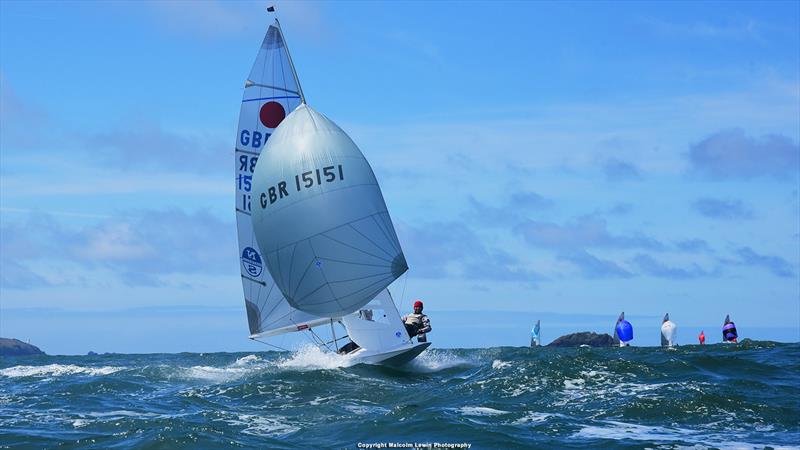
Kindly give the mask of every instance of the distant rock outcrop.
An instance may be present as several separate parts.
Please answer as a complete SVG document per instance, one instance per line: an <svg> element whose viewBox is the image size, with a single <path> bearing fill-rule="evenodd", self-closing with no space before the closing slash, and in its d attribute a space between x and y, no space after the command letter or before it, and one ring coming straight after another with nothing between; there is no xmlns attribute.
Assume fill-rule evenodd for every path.
<svg viewBox="0 0 800 450"><path fill-rule="evenodd" d="M593 347L608 347L613 346L614 342L613 337L606 333L600 334L592 332L578 332L562 336L548 344L548 346L563 347L578 347L582 345L587 345Z"/></svg>
<svg viewBox="0 0 800 450"><path fill-rule="evenodd" d="M45 353L35 346L30 344L25 343L16 339L0 338L0 356L18 356L41 355L45 355Z"/></svg>

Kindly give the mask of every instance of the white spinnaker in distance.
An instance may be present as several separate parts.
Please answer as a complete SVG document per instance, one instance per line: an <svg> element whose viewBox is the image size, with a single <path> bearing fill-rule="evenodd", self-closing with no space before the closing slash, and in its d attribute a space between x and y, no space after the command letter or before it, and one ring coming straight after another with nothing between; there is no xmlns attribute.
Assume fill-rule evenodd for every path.
<svg viewBox="0 0 800 450"><path fill-rule="evenodd" d="M330 319L315 316L294 309L288 304L266 268L263 255L257 244L252 225L251 214L252 200L251 196L253 171L264 145L280 122L301 103L298 83L293 74L283 36L277 22L269 26L245 85L239 119L235 152L236 178L236 210L240 265L250 336L266 336L301 330L317 324L326 323Z"/></svg>
<svg viewBox="0 0 800 450"><path fill-rule="evenodd" d="M254 172L252 215L257 240L265 256L265 262L281 291L293 307L318 316L337 317L351 313L366 304L393 281L403 274L408 268L380 189L371 167L356 145L343 130L325 116L302 104L286 118L269 140Z"/></svg>
<svg viewBox="0 0 800 450"><path fill-rule="evenodd" d="M537 320L536 324L534 326L531 331L531 346L539 346L541 341L540 338L540 320Z"/></svg>
<svg viewBox="0 0 800 450"><path fill-rule="evenodd" d="M663 320L661 328L661 345L670 347L674 346L676 341L677 335L677 325L669 319L669 314L666 314Z"/></svg>

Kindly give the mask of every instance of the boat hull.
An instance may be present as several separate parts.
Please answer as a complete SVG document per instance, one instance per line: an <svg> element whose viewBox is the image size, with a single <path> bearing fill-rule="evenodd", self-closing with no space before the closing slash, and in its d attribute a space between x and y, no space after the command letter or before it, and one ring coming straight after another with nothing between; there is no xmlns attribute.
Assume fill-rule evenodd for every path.
<svg viewBox="0 0 800 450"><path fill-rule="evenodd" d="M349 355L358 363L386 365L392 367L397 367L407 363L412 360L431 345L431 342L416 343L410 347L406 347L395 350L379 352L372 352L366 349L358 349Z"/></svg>

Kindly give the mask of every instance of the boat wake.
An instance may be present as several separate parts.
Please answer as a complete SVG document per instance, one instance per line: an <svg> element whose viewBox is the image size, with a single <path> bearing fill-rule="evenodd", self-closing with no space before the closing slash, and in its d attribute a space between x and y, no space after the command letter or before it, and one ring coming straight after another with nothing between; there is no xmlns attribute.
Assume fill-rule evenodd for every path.
<svg viewBox="0 0 800 450"><path fill-rule="evenodd" d="M277 366L284 369L301 370L335 369L353 366L358 362L349 356L321 350L319 347L310 344L306 344L287 357L277 361Z"/></svg>
<svg viewBox="0 0 800 450"><path fill-rule="evenodd" d="M52 364L40 366L14 366L0 370L0 375L11 378L30 377L54 377L74 375L80 375L97 376L108 375L126 369L125 367L114 367L110 366L96 367L89 367L70 364Z"/></svg>

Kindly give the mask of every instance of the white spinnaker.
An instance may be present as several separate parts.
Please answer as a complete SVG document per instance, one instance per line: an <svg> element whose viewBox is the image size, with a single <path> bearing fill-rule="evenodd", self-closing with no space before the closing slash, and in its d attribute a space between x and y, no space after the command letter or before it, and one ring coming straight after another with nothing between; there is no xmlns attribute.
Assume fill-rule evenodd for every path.
<svg viewBox="0 0 800 450"><path fill-rule="evenodd" d="M541 341L540 340L540 320L537 320L537 321L534 327L532 328L531 333L531 346L539 346Z"/></svg>
<svg viewBox="0 0 800 450"><path fill-rule="evenodd" d="M305 329L311 326L330 321L295 309L288 304L266 268L263 255L257 243L252 227L251 212L252 174L264 145L280 122L301 103L299 88L290 65L288 54L277 20L267 31L245 85L239 119L235 152L236 176L236 211L241 275L248 321L251 336L266 336Z"/></svg>
<svg viewBox="0 0 800 450"><path fill-rule="evenodd" d="M668 320L662 324L661 329L661 342L662 346L674 346L676 341L677 335L677 325L673 322Z"/></svg>
<svg viewBox="0 0 800 450"><path fill-rule="evenodd" d="M252 215L257 240L265 256L265 263L287 301L295 308L320 317L341 317L353 312L363 306L408 269L406 262L374 173L361 152L347 134L325 116L302 104L285 119L268 141L254 173Z"/></svg>

